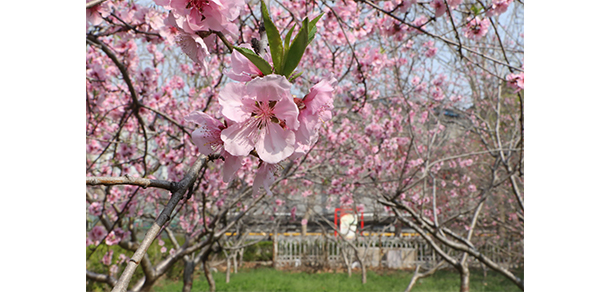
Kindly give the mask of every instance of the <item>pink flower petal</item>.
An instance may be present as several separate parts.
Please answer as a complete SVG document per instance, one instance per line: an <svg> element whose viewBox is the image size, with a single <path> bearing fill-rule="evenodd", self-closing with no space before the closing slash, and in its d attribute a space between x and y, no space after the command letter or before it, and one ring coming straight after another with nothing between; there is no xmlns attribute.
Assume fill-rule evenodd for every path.
<svg viewBox="0 0 610 292"><path fill-rule="evenodd" d="M244 122L246 120L251 117L252 107L254 107L254 102L250 99L244 99L245 93L243 84L229 83L219 92L219 103L221 107L221 112L224 117L238 123Z"/></svg>
<svg viewBox="0 0 610 292"><path fill-rule="evenodd" d="M298 108L296 104L292 98L284 98L277 102L274 108L274 113L277 118L286 122L286 124L290 129L295 130L299 128L299 124L298 118L299 112Z"/></svg>
<svg viewBox="0 0 610 292"><path fill-rule="evenodd" d="M185 117L185 121L197 124L201 126L194 130L192 134L192 141L198 147L200 154L209 155L213 153L223 144L220 135L223 125L221 122L205 113L198 111L192 113Z"/></svg>
<svg viewBox="0 0 610 292"><path fill-rule="evenodd" d="M228 183L232 180L235 174L243 164L243 157L241 156L234 156L230 154L225 151L224 155L223 156L225 160L224 166L223 169L223 181Z"/></svg>
<svg viewBox="0 0 610 292"><path fill-rule="evenodd" d="M244 124L234 124L225 129L221 133L221 138L224 143L224 149L232 155L239 156L247 156L254 148L254 143L253 138L257 137L258 129L255 124L251 123Z"/></svg>
<svg viewBox="0 0 610 292"><path fill-rule="evenodd" d="M260 158L267 163L275 164L288 157L294 152L295 136L294 132L286 129L282 129L278 124L270 123L267 128L262 130L259 138L256 144L256 150Z"/></svg>
<svg viewBox="0 0 610 292"><path fill-rule="evenodd" d="M262 163L257 172L253 182L253 196L256 197L258 196L260 187L263 186L269 196L273 195L269 188L274 181L274 175L273 170L275 169L275 165L273 165L266 163Z"/></svg>
<svg viewBox="0 0 610 292"><path fill-rule="evenodd" d="M263 78L256 78L254 79L246 85L246 92L252 92L256 94L256 99L260 102L266 102L272 100L279 100L284 97L290 97L290 91L291 85L285 77L280 75L271 74L266 76Z"/></svg>

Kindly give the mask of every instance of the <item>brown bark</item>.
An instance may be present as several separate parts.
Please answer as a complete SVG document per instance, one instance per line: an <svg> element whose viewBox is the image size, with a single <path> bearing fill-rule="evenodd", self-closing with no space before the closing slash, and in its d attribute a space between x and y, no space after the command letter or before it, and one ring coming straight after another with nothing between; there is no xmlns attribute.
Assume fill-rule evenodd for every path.
<svg viewBox="0 0 610 292"><path fill-rule="evenodd" d="M206 260L203 265L204 269L204 273L207 280L210 288L209 291L211 292L215 292L216 290L215 282L209 266L209 262Z"/></svg>
<svg viewBox="0 0 610 292"><path fill-rule="evenodd" d="M183 275L183 287L182 291L185 292L190 292L192 288L193 280L193 274L195 266L195 265L194 261L187 259L184 260L185 265Z"/></svg>
<svg viewBox="0 0 610 292"><path fill-rule="evenodd" d="M460 292L469 292L469 285L470 273L469 269L467 265L462 265L460 269L459 268L460 276Z"/></svg>

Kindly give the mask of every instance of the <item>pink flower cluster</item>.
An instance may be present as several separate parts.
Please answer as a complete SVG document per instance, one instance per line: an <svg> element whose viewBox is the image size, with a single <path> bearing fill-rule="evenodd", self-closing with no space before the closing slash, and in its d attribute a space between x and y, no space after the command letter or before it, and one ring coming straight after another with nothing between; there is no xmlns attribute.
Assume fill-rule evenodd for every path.
<svg viewBox="0 0 610 292"><path fill-rule="evenodd" d="M490 23L489 19L486 18L482 19L477 16L468 22L463 29L465 36L470 39L478 41L482 38L487 34Z"/></svg>
<svg viewBox="0 0 610 292"><path fill-rule="evenodd" d="M502 14L507 11L507 10L509 6L513 1L514 0L493 0L493 2L491 6L486 14L488 16L496 16Z"/></svg>
<svg viewBox="0 0 610 292"><path fill-rule="evenodd" d="M514 89L516 93L517 92L520 91L524 89L524 73L522 72L518 74L513 73L509 74L508 74L506 78L508 86Z"/></svg>
<svg viewBox="0 0 610 292"><path fill-rule="evenodd" d="M154 0L156 4L170 10L168 17L165 20L165 28L161 29L161 35L172 42L178 44L185 53L194 62L198 64L207 71L207 67L204 58L209 55L208 46L212 40L211 38L202 38L197 32L203 32L208 35L211 32L219 32L232 36L236 36L238 32L237 24L233 23L239 16L242 8L245 4L244 0Z"/></svg>
<svg viewBox="0 0 610 292"><path fill-rule="evenodd" d="M192 140L202 154L208 155L217 153L224 157L223 180L229 182L241 166L245 156L254 155L261 160L253 185L254 194L257 195L259 187L263 186L270 195L270 186L274 179L274 172L277 164L286 159L296 159L306 154L317 141L320 127L331 119L333 107L333 88L336 82L335 78L325 79L314 85L306 96L302 98L293 97L291 93L292 84L283 76L274 74L263 76L261 72L238 52L233 51L231 71L224 71L230 77L243 82L227 84L219 93L220 114L224 122L198 110L185 117L185 121L194 122L199 126L192 132Z"/></svg>

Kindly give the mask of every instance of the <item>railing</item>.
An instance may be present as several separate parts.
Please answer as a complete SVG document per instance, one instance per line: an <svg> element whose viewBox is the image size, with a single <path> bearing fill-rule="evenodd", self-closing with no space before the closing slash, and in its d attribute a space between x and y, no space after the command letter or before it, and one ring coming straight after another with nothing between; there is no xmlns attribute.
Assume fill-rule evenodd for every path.
<svg viewBox="0 0 610 292"><path fill-rule="evenodd" d="M374 267L399 268L413 268L418 265L425 267L432 267L442 259L420 236L388 237L382 235L375 237L360 237L352 242L356 247L358 254L367 266ZM274 252L275 266L280 267L296 267L300 266L323 267L336 267L345 265L345 259L351 265L355 265L356 260L353 248L335 237L326 238L322 236L312 236L298 237L277 235ZM513 244L509 244L503 249L497 247L485 245L479 249L484 254L495 262L508 268L522 265L522 252L513 252ZM444 250L449 254L455 256L458 252L451 250ZM469 256L470 262L476 266L477 260ZM521 254L521 258L513 256Z"/></svg>

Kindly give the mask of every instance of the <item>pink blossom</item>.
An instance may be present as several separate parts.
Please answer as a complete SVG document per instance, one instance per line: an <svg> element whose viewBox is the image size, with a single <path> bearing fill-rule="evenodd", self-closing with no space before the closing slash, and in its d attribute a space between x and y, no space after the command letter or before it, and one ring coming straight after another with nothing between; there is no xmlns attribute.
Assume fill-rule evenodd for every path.
<svg viewBox="0 0 610 292"><path fill-rule="evenodd" d="M507 75L506 79L508 86L512 87L517 92L524 89L524 72L520 72L519 74L512 73Z"/></svg>
<svg viewBox="0 0 610 292"><path fill-rule="evenodd" d="M462 3L462 0L447 0L447 3L451 9L455 9L456 7Z"/></svg>
<svg viewBox="0 0 610 292"><path fill-rule="evenodd" d="M430 114L426 111L424 111L421 116L420 122L423 123L425 123L428 119L428 114Z"/></svg>
<svg viewBox="0 0 610 292"><path fill-rule="evenodd" d="M460 160L459 163L460 167L464 168L465 167L471 166L473 164L473 160L472 159L469 159L465 160Z"/></svg>
<svg viewBox="0 0 610 292"><path fill-rule="evenodd" d="M408 26L410 27L407 28L407 32L412 32L418 34L422 32L418 29L414 28L415 27L419 27L420 29L425 30L425 24L428 20L427 16L421 15L414 20L412 24L414 26L414 27Z"/></svg>
<svg viewBox="0 0 610 292"><path fill-rule="evenodd" d="M179 22L181 21L175 17L173 13L170 12L165 20L166 29L161 30L163 36L167 38L170 42L174 42L179 45L182 50L191 60L199 65L207 72L207 64L204 59L209 55L207 47L202 38L193 31L183 29Z"/></svg>
<svg viewBox="0 0 610 292"><path fill-rule="evenodd" d="M185 121L195 123L200 126L194 130L192 134L192 141L198 148L200 153L206 155L210 155L217 152L222 147L223 143L220 137L222 131L225 127L219 120L212 117L206 113L199 111L195 111L185 117Z"/></svg>
<svg viewBox="0 0 610 292"><path fill-rule="evenodd" d="M301 195L305 198L311 195L312 195L312 191L310 190L307 190L303 191Z"/></svg>
<svg viewBox="0 0 610 292"><path fill-rule="evenodd" d="M96 226L89 232L89 236L92 242L94 242L96 245L103 239L107 232L103 226Z"/></svg>
<svg viewBox="0 0 610 292"><path fill-rule="evenodd" d="M110 245L114 245L118 243L121 239L120 237L116 235L114 231L111 231L106 238L105 243L106 241L106 244L110 246Z"/></svg>
<svg viewBox="0 0 610 292"><path fill-rule="evenodd" d="M260 187L262 186L269 196L273 195L270 189L271 184L274 182L274 173L277 166L274 164L270 164L262 162L258 169L252 185L253 191L253 196L256 197L258 196Z"/></svg>
<svg viewBox="0 0 610 292"><path fill-rule="evenodd" d="M408 163L409 167L415 167L420 165L424 162L422 158L419 158L415 160L410 160Z"/></svg>
<svg viewBox="0 0 610 292"><path fill-rule="evenodd" d="M89 206L88 211L89 213L94 216L97 216L101 215L102 209L102 205L98 202L94 202Z"/></svg>
<svg viewBox="0 0 610 292"><path fill-rule="evenodd" d="M412 5L413 4L417 3L417 0L404 0L400 1L397 2L399 2L398 9L401 13L405 13Z"/></svg>
<svg viewBox="0 0 610 292"><path fill-rule="evenodd" d="M438 50L439 49L432 44L430 46L426 46L425 56L428 58L431 58L435 56Z"/></svg>
<svg viewBox="0 0 610 292"><path fill-rule="evenodd" d="M113 5L110 1L106 1L106 2L96 5L88 9L86 9L86 17L87 21L93 25L100 25L104 18L109 16Z"/></svg>
<svg viewBox="0 0 610 292"><path fill-rule="evenodd" d="M116 276L116 275L118 271L118 266L115 264L113 264L110 268L109 270L112 276Z"/></svg>
<svg viewBox="0 0 610 292"><path fill-rule="evenodd" d="M372 136L376 138L376 139L380 139L384 136L385 132L384 128L379 125L376 123L372 123L365 127L365 134L368 136Z"/></svg>
<svg viewBox="0 0 610 292"><path fill-rule="evenodd" d="M207 73L207 64L204 59L209 55L209 53L206 45L200 37L196 35L183 33L184 34L179 34L176 38L176 42L180 47L185 54L194 62L200 65Z"/></svg>
<svg viewBox="0 0 610 292"><path fill-rule="evenodd" d="M236 35L237 31L237 26L232 22L238 17L245 4L244 0L155 0L156 3L172 10L172 13L175 13L181 28L189 33L197 31L204 31L211 30Z"/></svg>
<svg viewBox="0 0 610 292"><path fill-rule="evenodd" d="M490 21L486 18L481 20L478 16L468 22L463 29L465 36L470 39L476 40L480 40L484 36L485 36L488 31L490 25Z"/></svg>
<svg viewBox="0 0 610 292"><path fill-rule="evenodd" d="M353 200L351 195L345 194L340 197L340 204L343 205L349 205L353 204Z"/></svg>
<svg viewBox="0 0 610 292"><path fill-rule="evenodd" d="M290 212L291 214L291 219L294 220L296 219L296 213L297 207L295 206L293 207L292 207Z"/></svg>
<svg viewBox="0 0 610 292"><path fill-rule="evenodd" d="M302 226L306 226L308 222L308 220L307 219L303 219L302 218L301 223Z"/></svg>
<svg viewBox="0 0 610 292"><path fill-rule="evenodd" d="M445 97L445 96L442 90L438 87L433 87L431 91L431 95L433 100L438 101L442 101Z"/></svg>
<svg viewBox="0 0 610 292"><path fill-rule="evenodd" d="M246 82L251 80L256 77L262 77L263 73L248 59L242 54L236 50L233 50L231 57L231 69L224 69L223 72L226 76L234 80L239 81ZM239 46L245 48L252 50L252 46L249 44L243 44Z"/></svg>
<svg viewBox="0 0 610 292"><path fill-rule="evenodd" d="M108 265L108 267L111 263L112 262L113 250L109 250L103 257L101 261L104 265Z"/></svg>
<svg viewBox="0 0 610 292"><path fill-rule="evenodd" d="M490 8L487 12L486 15L490 17L492 16L496 16L502 14L507 11L508 7L513 1L514 0L494 0L491 7Z"/></svg>
<svg viewBox="0 0 610 292"><path fill-rule="evenodd" d="M223 170L223 181L230 182L236 172L242 165L243 161L242 157L236 157L225 151L222 147L224 143L221 138L221 131L226 128L220 121L201 111L195 111L185 117L185 121L195 123L200 126L194 130L192 134L193 143L198 147L200 154L209 155L219 152L225 158L225 164Z"/></svg>
<svg viewBox="0 0 610 292"><path fill-rule="evenodd" d="M224 205L224 198L220 198L222 199L218 199L215 203L215 204L218 208L222 208Z"/></svg>
<svg viewBox="0 0 610 292"><path fill-rule="evenodd" d="M364 204L358 204L356 208L358 213L363 213L365 208Z"/></svg>
<svg viewBox="0 0 610 292"><path fill-rule="evenodd" d="M298 118L300 126L296 133L296 146L295 155L291 158L297 158L303 155L309 151L313 145L317 142L319 130L323 123L330 121L332 117L332 110L334 109L333 100L333 92L337 82L336 78L332 77L331 78L322 80L313 86L308 94L302 99L294 98L300 110Z"/></svg>
<svg viewBox="0 0 610 292"><path fill-rule="evenodd" d="M299 128L298 109L290 94L291 83L283 76L273 74L256 78L246 84L228 83L219 94L219 100L222 115L227 119L236 122L221 132L221 138L224 143L224 147L227 152L235 156L246 156L255 149L259 157L265 162L272 164L277 163L291 155L294 151L295 145L295 130Z"/></svg>
<svg viewBox="0 0 610 292"><path fill-rule="evenodd" d="M471 183L468 187L468 190L471 192L475 192L477 189L476 185L472 184Z"/></svg>
<svg viewBox="0 0 610 292"><path fill-rule="evenodd" d="M117 262L118 265L119 263L119 265L127 261L128 261L129 258L124 254L121 253L119 256L119 258Z"/></svg>
<svg viewBox="0 0 610 292"><path fill-rule="evenodd" d="M162 248L161 246L160 252L163 253L167 252L167 249L164 245Z"/></svg>
<svg viewBox="0 0 610 292"><path fill-rule="evenodd" d="M435 17L437 18L443 15L447 10L447 8L443 0L433 0L430 2L430 6L434 9L435 9Z"/></svg>

